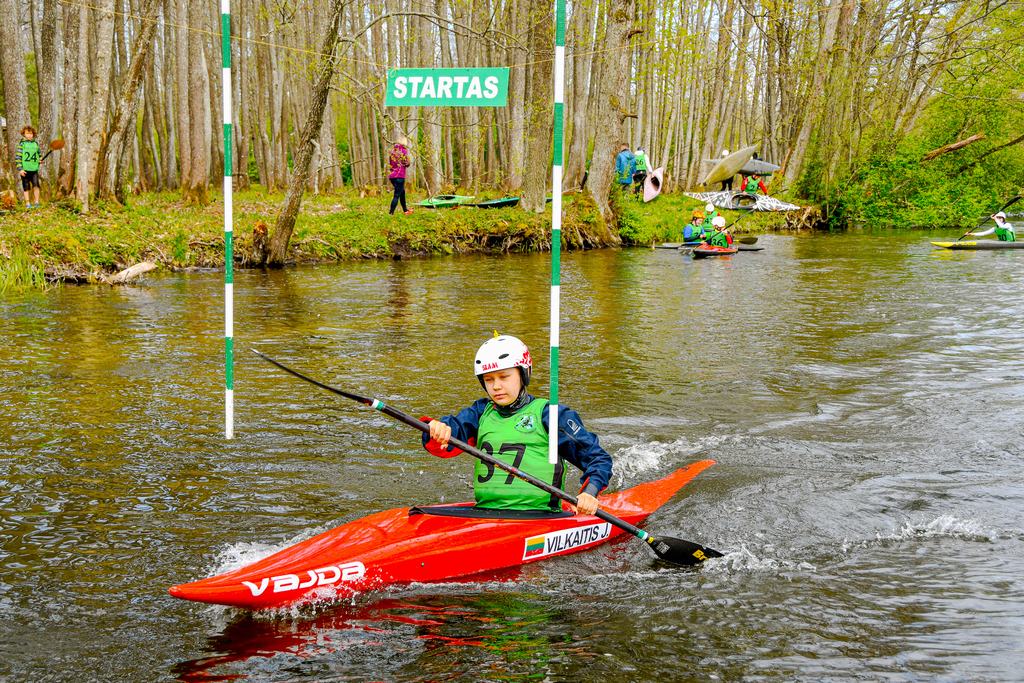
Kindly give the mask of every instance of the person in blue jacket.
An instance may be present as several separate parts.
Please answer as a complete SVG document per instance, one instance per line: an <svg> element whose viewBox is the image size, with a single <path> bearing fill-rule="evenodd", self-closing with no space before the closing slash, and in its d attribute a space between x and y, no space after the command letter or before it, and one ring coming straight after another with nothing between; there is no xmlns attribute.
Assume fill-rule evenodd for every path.
<svg viewBox="0 0 1024 683"><path fill-rule="evenodd" d="M462 452L449 445L449 439L453 437L474 445L484 452L558 488L564 489L566 461L583 471L576 514L593 514L599 507L597 496L608 484L612 469L612 457L600 446L597 436L586 430L578 413L561 405L558 410L558 462L550 464L548 454L549 413L547 401L533 397L527 391L532 369L532 360L527 346L518 338L508 335L497 335L480 346L475 359L475 373L487 395L455 414L437 420L422 418L429 423L429 435L424 433L423 442L428 452L439 457L452 457ZM561 511L561 499L490 465L477 460L473 479L476 507L491 509Z"/></svg>
<svg viewBox="0 0 1024 683"><path fill-rule="evenodd" d="M632 183L634 174L636 171L635 158L628 145L622 144L619 152L616 158L616 180L622 190L628 189Z"/></svg>

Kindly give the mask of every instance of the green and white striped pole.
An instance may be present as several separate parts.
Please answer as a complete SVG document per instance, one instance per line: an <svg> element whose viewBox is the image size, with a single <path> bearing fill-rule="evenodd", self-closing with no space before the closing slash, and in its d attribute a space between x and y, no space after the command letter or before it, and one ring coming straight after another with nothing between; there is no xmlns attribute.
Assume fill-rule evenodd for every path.
<svg viewBox="0 0 1024 683"><path fill-rule="evenodd" d="M224 151L224 230L225 252L225 439L233 439L233 246L232 145L232 96L230 62L230 0L221 0L222 18L222 84Z"/></svg>
<svg viewBox="0 0 1024 683"><path fill-rule="evenodd" d="M549 462L554 465L558 460L558 388L560 309L560 262L562 203L563 154L565 28L566 0L555 0L555 41L553 126L552 195L551 282L550 323L550 350L551 362L549 398Z"/></svg>

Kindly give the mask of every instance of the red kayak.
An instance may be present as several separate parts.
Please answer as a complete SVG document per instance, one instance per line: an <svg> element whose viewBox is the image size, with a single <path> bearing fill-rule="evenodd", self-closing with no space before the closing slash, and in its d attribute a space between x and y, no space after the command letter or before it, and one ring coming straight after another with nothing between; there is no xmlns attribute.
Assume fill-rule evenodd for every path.
<svg viewBox="0 0 1024 683"><path fill-rule="evenodd" d="M443 581L507 568L592 548L626 532L594 516L577 516L566 510L560 513L484 510L474 508L472 503L389 509L348 523L280 551L251 565L210 578L169 588L172 597L256 610L345 597L394 584ZM638 525L714 461L701 460L656 481L600 497L602 509L630 523Z"/></svg>
<svg viewBox="0 0 1024 683"><path fill-rule="evenodd" d="M692 254L694 258L702 258L714 256L727 255L735 254L740 250L736 247L728 247L714 246L706 244L703 244L692 249Z"/></svg>

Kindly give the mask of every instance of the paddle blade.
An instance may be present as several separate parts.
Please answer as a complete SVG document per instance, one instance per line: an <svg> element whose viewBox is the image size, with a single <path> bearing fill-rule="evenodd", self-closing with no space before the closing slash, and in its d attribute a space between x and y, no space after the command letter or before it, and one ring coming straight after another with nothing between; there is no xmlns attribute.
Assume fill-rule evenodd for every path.
<svg viewBox="0 0 1024 683"><path fill-rule="evenodd" d="M711 558L723 557L722 553L710 548L686 540L669 537L657 537L649 541L651 547L660 559L681 566L693 566L698 565Z"/></svg>
<svg viewBox="0 0 1024 683"><path fill-rule="evenodd" d="M49 147L52 150L59 150L64 148L65 144L64 139L56 139L50 142Z"/></svg>
<svg viewBox="0 0 1024 683"><path fill-rule="evenodd" d="M755 244L758 240L758 236L745 236L737 238L737 241L744 244Z"/></svg>

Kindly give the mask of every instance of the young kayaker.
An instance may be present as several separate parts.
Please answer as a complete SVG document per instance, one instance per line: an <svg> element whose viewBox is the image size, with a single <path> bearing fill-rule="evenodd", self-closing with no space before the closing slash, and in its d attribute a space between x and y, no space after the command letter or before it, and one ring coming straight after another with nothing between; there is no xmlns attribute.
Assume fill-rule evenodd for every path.
<svg viewBox="0 0 1024 683"><path fill-rule="evenodd" d="M706 237L706 232L703 226L705 215L703 211L699 208L693 210L692 214L691 223L684 227L683 238L684 242L704 241Z"/></svg>
<svg viewBox="0 0 1024 683"><path fill-rule="evenodd" d="M1007 215L1001 211L990 217L995 221L995 226L987 230L978 232L970 232L969 235L979 237L995 234L998 241L1002 241L1015 242L1015 230L1013 225L1006 221Z"/></svg>
<svg viewBox="0 0 1024 683"><path fill-rule="evenodd" d="M716 208L712 203L708 203L705 207L704 219L702 225L705 232L711 232L714 228L713 221L718 216Z"/></svg>
<svg viewBox="0 0 1024 683"><path fill-rule="evenodd" d="M35 139L36 130L30 126L25 126L21 131L22 139L17 146L15 159L16 169L21 178L23 189L26 209L38 208L40 204L40 179L39 174L41 157L39 144ZM29 192L34 192L34 205L32 201L32 196Z"/></svg>
<svg viewBox="0 0 1024 683"><path fill-rule="evenodd" d="M725 228L725 218L721 216L716 216L713 221L713 225L715 230L711 236L709 242L712 246L727 247L730 245L731 241L727 228Z"/></svg>
<svg viewBox="0 0 1024 683"><path fill-rule="evenodd" d="M532 360L527 346L518 338L508 335L499 335L486 341L479 349L475 358L475 373L487 395L455 414L436 420L429 419L429 435L423 435L424 446L434 456L449 458L462 452L448 445L453 436L556 487L564 488L565 460L583 471L577 507L577 514L593 514L598 508L597 495L608 485L612 467L611 457L599 444L597 436L585 430L579 414L561 405L558 411L559 432L558 439L559 462L550 465L548 458L548 402L526 393L532 370ZM560 510L561 506L559 499L532 485L477 460L473 481L476 505L482 508L520 510Z"/></svg>

